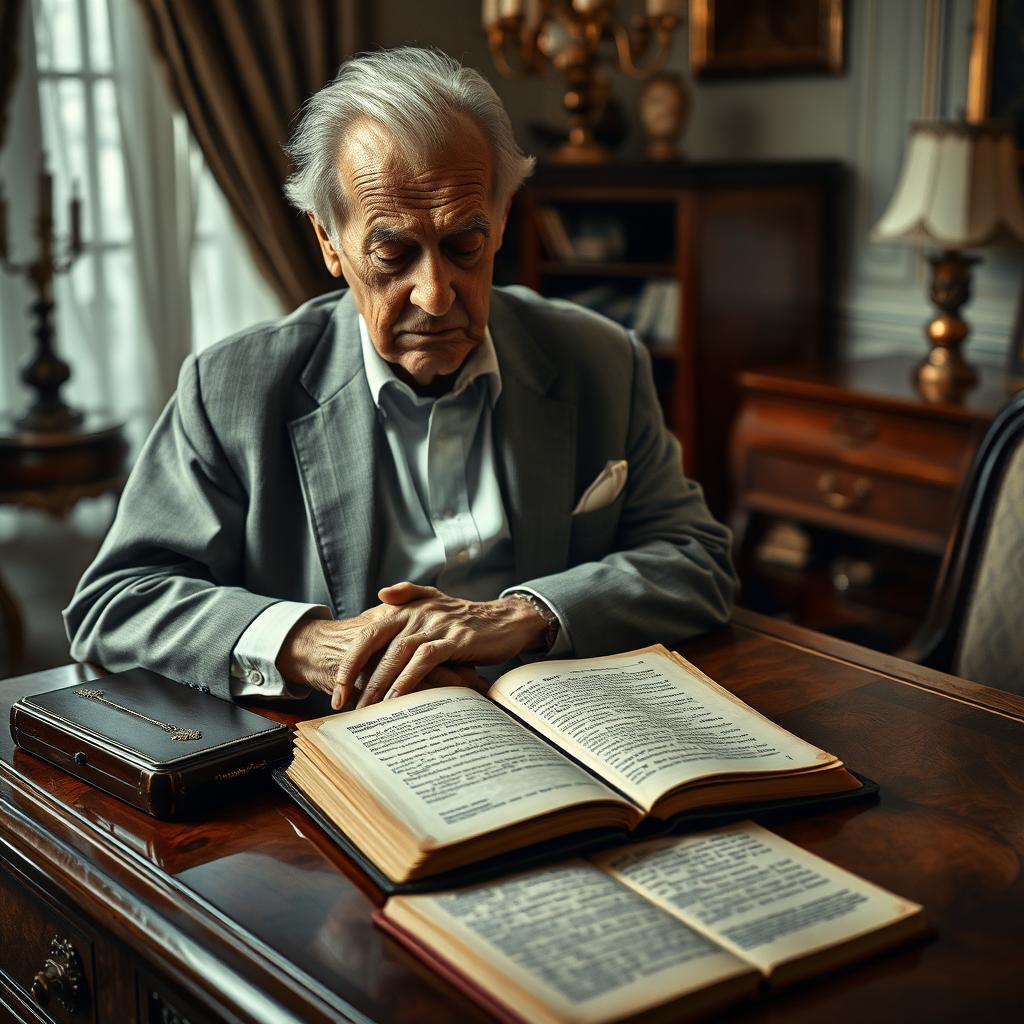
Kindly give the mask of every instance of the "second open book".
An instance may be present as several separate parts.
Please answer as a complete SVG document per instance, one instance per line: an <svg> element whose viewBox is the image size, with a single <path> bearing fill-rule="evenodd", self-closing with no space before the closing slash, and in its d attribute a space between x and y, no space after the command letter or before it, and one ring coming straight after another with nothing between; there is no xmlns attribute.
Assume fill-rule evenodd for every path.
<svg viewBox="0 0 1024 1024"><path fill-rule="evenodd" d="M593 829L635 830L642 824L702 808L854 791L862 787L837 758L775 725L677 655L657 645L625 654L593 659L546 662L520 667L502 676L484 696L468 688L448 687L418 692L360 710L298 723L288 779L393 882L401 883L449 871L510 850Z"/></svg>

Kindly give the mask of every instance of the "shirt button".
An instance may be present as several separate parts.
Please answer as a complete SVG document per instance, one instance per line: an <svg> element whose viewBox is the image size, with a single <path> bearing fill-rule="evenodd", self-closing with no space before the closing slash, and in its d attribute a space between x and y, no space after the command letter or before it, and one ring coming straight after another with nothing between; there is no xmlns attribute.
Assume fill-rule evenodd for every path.
<svg viewBox="0 0 1024 1024"><path fill-rule="evenodd" d="M248 674L248 681L254 685L259 686L264 683L264 675L258 670L251 670Z"/></svg>
<svg viewBox="0 0 1024 1024"><path fill-rule="evenodd" d="M469 551L465 548L460 550L457 554L456 558L458 562L462 564L466 563L469 559Z"/></svg>

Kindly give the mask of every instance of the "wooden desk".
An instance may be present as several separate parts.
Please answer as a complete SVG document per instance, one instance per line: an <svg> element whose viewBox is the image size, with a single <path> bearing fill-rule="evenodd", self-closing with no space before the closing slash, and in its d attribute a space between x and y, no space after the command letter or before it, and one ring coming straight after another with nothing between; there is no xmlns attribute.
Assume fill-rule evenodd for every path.
<svg viewBox="0 0 1024 1024"><path fill-rule="evenodd" d="M6 733L0 746L0 1019L5 1001L19 1020L44 1021L26 994L55 933L70 939L81 955L86 982L85 1009L73 1015L55 1009L52 1020L124 1022L287 1021L479 1022L483 1015L371 927L369 913L379 897L299 810L273 791L227 808L219 819L187 824L158 823L28 755L14 751ZM776 830L805 848L924 905L937 931L936 938L734 1011L729 1020L808 1022L1016 1020L1024 1003L1024 949L1019 934L1024 912L1024 700L742 612L732 625L684 648L700 667L789 729L837 754L881 784L881 802L785 823ZM3 699L88 677L83 670L70 667L0 683Z"/></svg>

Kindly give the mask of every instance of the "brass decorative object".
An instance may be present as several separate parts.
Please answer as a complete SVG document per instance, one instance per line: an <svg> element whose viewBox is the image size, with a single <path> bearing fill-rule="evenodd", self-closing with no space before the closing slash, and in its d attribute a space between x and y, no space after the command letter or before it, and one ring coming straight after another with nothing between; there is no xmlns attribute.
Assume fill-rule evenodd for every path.
<svg viewBox="0 0 1024 1024"><path fill-rule="evenodd" d="M483 0L483 24L492 57L499 72L510 78L518 74L538 74L548 61L567 79L563 102L570 123L568 140L553 155L555 161L581 163L607 161L608 150L594 138L594 82L598 64L606 58L632 77L647 78L659 71L667 60L674 32L681 20L683 0L645 0L643 14L634 15L628 28L617 18L617 0Z"/></svg>
<svg viewBox="0 0 1024 1024"><path fill-rule="evenodd" d="M75 695L85 699L91 699L156 726L171 735L172 739L176 741L190 741L202 739L202 733L198 730L180 727L151 718L136 711L108 699L103 696L104 691L90 688L83 687L75 689Z"/></svg>
<svg viewBox="0 0 1024 1024"><path fill-rule="evenodd" d="M683 154L679 146L679 139L690 113L691 97L679 76L661 72L651 77L645 85L639 100L640 121L646 138L646 154L648 159L657 161L682 159Z"/></svg>
<svg viewBox="0 0 1024 1024"><path fill-rule="evenodd" d="M59 240L54 232L52 175L45 169L45 159L39 175L36 226L37 254L34 260L17 263L10 258L8 248L6 200L0 194L0 265L8 274L25 276L35 288L37 299L29 308L36 318L35 338L37 343L34 355L22 372L22 380L37 394L26 415L15 421L18 428L30 433L44 433L70 430L82 424L83 415L66 404L60 396L60 389L70 378L70 368L56 353L52 315L54 307L52 288L55 276L68 272L84 248L81 226L81 201L76 195L71 198L69 209L70 228L67 239Z"/></svg>

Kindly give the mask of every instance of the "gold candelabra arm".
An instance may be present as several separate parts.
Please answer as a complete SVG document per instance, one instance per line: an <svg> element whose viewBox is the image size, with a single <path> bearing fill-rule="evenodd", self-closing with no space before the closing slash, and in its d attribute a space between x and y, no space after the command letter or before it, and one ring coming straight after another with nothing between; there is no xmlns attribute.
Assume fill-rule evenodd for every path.
<svg viewBox="0 0 1024 1024"><path fill-rule="evenodd" d="M485 27L490 52L496 67L504 77L513 78L519 75L534 75L540 72L543 62L543 55L538 41L543 27L543 20L532 26L526 26L524 17L520 14L502 17ZM510 42L514 53L518 51L517 59L520 68L514 68L508 56Z"/></svg>
<svg viewBox="0 0 1024 1024"><path fill-rule="evenodd" d="M620 69L635 78L647 78L655 74L663 68L669 56L673 33L679 21L675 14L639 16L634 17L631 30L618 23L612 24L612 31ZM656 53L648 62L642 63L650 45L652 35L656 37L658 46Z"/></svg>

